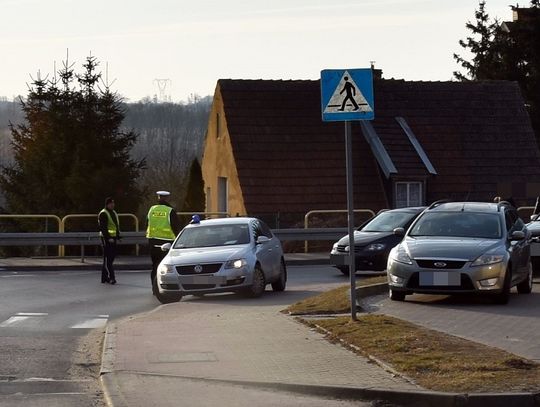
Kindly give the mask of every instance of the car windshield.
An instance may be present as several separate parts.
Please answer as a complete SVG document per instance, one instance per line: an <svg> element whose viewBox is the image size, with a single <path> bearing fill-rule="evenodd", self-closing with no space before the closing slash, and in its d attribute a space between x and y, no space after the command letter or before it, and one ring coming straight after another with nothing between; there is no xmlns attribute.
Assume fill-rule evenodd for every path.
<svg viewBox="0 0 540 407"><path fill-rule="evenodd" d="M180 249L206 247L225 246L243 244L248 244L250 241L249 229L248 224L229 224L225 225L213 225L189 227L183 230L174 244L174 249Z"/></svg>
<svg viewBox="0 0 540 407"><path fill-rule="evenodd" d="M497 239L501 237L501 225L498 215L493 213L461 212L438 212L426 213L418 219L410 231L409 236L438 236L459 237L478 238Z"/></svg>
<svg viewBox="0 0 540 407"><path fill-rule="evenodd" d="M389 212L383 212L378 215L374 218L361 229L361 231L366 232L390 232L399 227L403 227L417 214L408 212Z"/></svg>

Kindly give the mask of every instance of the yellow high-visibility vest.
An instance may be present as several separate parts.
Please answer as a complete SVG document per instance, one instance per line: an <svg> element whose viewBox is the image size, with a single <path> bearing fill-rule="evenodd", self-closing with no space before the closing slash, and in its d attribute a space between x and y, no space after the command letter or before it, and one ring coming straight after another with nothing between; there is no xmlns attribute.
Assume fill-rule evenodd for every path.
<svg viewBox="0 0 540 407"><path fill-rule="evenodd" d="M98 219L103 212L107 215L108 223L107 228L108 232L111 237L118 237L119 227L119 219L117 214L113 209L112 212L114 215L116 222L116 224L114 221L111 215L110 211L109 211L104 208L105 209L102 209L98 215ZM100 230L100 236L104 237L103 236L103 234ZM117 227L118 224L118 229Z"/></svg>
<svg viewBox="0 0 540 407"><path fill-rule="evenodd" d="M147 238L150 238L166 240L175 240L175 235L170 224L170 214L172 211L171 207L164 205L155 205L150 208L147 216L148 224L146 235Z"/></svg>

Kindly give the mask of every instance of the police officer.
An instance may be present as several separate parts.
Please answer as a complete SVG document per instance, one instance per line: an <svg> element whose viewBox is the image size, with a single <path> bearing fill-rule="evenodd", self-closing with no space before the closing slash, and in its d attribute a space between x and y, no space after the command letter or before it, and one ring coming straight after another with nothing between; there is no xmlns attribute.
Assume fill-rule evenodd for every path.
<svg viewBox="0 0 540 407"><path fill-rule="evenodd" d="M157 288L154 281L156 277L158 265L167 253L161 250L161 245L168 243L172 243L181 229L179 219L175 210L166 200L170 195L169 191L157 191L158 203L150 208L147 217L147 229L146 236L149 242L152 263L151 280L153 293L155 294Z"/></svg>
<svg viewBox="0 0 540 407"><path fill-rule="evenodd" d="M114 199L111 197L107 197L105 201L105 207L98 213L98 222L103 251L103 258L101 282L104 283L116 284L115 274L113 264L116 254L116 246L117 242L120 238L120 234L119 219L117 214L114 209L115 205Z"/></svg>

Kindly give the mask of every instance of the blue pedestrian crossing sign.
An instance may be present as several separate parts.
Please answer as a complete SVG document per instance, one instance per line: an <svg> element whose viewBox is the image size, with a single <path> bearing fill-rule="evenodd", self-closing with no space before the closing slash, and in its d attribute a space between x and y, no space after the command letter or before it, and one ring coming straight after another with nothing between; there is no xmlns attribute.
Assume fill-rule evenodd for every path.
<svg viewBox="0 0 540 407"><path fill-rule="evenodd" d="M322 117L323 121L341 121L364 120L374 120L374 103L372 71L369 67L364 69L355 69L325 70L321 71L321 99Z"/></svg>

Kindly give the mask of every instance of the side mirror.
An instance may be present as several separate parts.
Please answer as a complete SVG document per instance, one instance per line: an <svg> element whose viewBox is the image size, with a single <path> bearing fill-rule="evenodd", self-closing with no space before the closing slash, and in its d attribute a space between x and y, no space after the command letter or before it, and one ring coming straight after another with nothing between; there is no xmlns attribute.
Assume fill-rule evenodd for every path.
<svg viewBox="0 0 540 407"><path fill-rule="evenodd" d="M164 252L168 252L171 248L172 247L171 243L166 243L162 245L161 246L161 250Z"/></svg>
<svg viewBox="0 0 540 407"><path fill-rule="evenodd" d="M256 244L263 244L269 242L270 240L271 239L266 236L259 236L256 241Z"/></svg>
<svg viewBox="0 0 540 407"><path fill-rule="evenodd" d="M515 241L524 240L525 238L525 233L522 231L515 231L511 234L510 239L511 241Z"/></svg>
<svg viewBox="0 0 540 407"><path fill-rule="evenodd" d="M397 236L404 236L405 234L405 229L401 227L400 227L393 229L393 234Z"/></svg>
<svg viewBox="0 0 540 407"><path fill-rule="evenodd" d="M539 215L538 214L534 214L530 216L530 220L533 221L537 221L539 217Z"/></svg>

